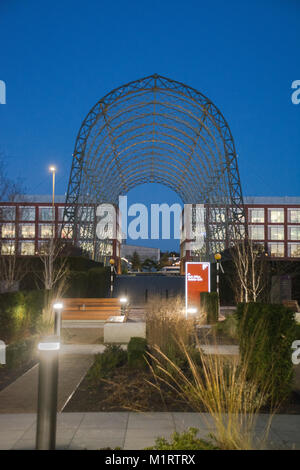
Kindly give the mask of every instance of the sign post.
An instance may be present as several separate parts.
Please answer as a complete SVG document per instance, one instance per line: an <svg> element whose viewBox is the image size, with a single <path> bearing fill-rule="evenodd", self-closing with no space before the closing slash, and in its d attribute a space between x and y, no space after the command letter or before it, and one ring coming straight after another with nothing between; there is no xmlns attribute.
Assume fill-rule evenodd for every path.
<svg viewBox="0 0 300 470"><path fill-rule="evenodd" d="M200 292L210 292L210 262L186 262L185 277L185 287L186 309L186 317L189 310L199 308L200 296Z"/></svg>

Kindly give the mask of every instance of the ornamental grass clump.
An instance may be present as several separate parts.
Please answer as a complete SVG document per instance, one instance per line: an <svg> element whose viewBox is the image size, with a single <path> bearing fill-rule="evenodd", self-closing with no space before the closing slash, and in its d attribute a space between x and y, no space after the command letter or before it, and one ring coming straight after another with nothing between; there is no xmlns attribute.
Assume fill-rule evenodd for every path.
<svg viewBox="0 0 300 470"><path fill-rule="evenodd" d="M248 380L248 365L245 360L240 364L237 359L215 354L205 354L199 345L197 361L192 356L184 343L179 339L177 345L184 352L188 365L188 370L183 370L159 348L155 347L155 354L151 354L152 369L156 379L176 390L180 397L186 401L195 412L207 412L213 420L213 437L217 447L226 450L244 450L257 448L257 446L263 447L266 443L272 416L271 414L258 443L255 434L256 425L259 411L266 402L269 391L269 385L266 380L264 387L259 387L255 380Z"/></svg>

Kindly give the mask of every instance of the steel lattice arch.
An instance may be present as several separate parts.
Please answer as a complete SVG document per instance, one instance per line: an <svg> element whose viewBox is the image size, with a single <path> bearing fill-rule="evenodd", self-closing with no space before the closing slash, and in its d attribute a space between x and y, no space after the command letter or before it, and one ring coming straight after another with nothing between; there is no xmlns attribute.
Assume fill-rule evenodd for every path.
<svg viewBox="0 0 300 470"><path fill-rule="evenodd" d="M97 102L83 121L76 140L66 200L64 219L65 226L71 227L74 241L89 250L94 258L100 259L103 246L95 237L95 215L85 209L89 206L104 203L117 204L119 195L125 195L131 188L144 183L160 183L166 185L177 193L184 204L203 204L211 208L206 217L206 257L220 249L225 239L227 244L241 235L245 223L242 194L234 141L229 127L221 112L208 98L198 91L177 81L154 74L154 75L131 82L110 92ZM212 222L219 222L215 226Z"/></svg>

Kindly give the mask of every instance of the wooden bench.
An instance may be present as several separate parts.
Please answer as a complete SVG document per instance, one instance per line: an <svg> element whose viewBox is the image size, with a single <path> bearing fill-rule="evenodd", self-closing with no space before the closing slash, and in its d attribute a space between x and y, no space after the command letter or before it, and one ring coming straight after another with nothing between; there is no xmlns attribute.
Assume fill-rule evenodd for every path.
<svg viewBox="0 0 300 470"><path fill-rule="evenodd" d="M112 316L117 316L121 315L121 306L120 302L118 298L67 298L62 300L64 307L62 313L62 320L100 320L104 321L109 319Z"/></svg>
<svg viewBox="0 0 300 470"><path fill-rule="evenodd" d="M285 300L281 302L283 303L283 305L291 309L294 313L300 312L300 310L299 305L297 300Z"/></svg>

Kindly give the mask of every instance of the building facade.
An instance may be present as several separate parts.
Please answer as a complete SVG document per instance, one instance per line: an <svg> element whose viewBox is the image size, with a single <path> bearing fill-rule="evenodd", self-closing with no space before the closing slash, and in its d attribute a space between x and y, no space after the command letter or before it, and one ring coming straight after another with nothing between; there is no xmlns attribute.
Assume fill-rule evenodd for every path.
<svg viewBox="0 0 300 470"><path fill-rule="evenodd" d="M66 227L62 231L62 225L65 205L64 196L57 196L54 205L52 205L50 196L25 196L20 200L9 202L0 202L0 249L1 255L7 255L15 253L22 256L37 256L52 237L67 239L73 239L72 231ZM300 197L244 197L244 203L246 222L250 238L257 243L263 244L265 252L272 258L281 259L300 259ZM107 242L104 251L108 261L110 257L121 258L121 237ZM218 219L213 223L216 234L218 230ZM76 234L78 245L80 246L80 233ZM226 249L226 239L220 249ZM186 253L182 253L182 257L186 257Z"/></svg>

